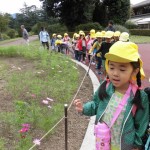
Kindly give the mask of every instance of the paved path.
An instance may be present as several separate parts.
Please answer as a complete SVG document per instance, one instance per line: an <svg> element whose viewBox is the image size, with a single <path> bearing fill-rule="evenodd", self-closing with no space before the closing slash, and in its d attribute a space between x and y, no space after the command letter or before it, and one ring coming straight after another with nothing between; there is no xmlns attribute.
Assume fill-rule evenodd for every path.
<svg viewBox="0 0 150 150"><path fill-rule="evenodd" d="M7 46L16 45L20 45L25 44L25 40L22 38L18 38L20 39L16 39L15 41L7 41L3 43L3 40L2 43L0 41L0 47L3 46ZM29 41L33 41L38 39L38 35L34 35L29 37Z"/></svg>

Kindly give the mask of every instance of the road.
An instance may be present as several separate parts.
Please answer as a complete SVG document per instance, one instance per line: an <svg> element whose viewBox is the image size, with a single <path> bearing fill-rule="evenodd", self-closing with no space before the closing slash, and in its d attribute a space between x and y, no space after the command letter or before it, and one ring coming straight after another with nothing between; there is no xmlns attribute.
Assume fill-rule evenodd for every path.
<svg viewBox="0 0 150 150"><path fill-rule="evenodd" d="M1 44L1 43L0 41L0 46L7 46L16 45L20 45L25 44L25 40L22 38L20 38L14 41L9 41ZM38 39L38 35L34 35L29 37L29 41L33 41Z"/></svg>

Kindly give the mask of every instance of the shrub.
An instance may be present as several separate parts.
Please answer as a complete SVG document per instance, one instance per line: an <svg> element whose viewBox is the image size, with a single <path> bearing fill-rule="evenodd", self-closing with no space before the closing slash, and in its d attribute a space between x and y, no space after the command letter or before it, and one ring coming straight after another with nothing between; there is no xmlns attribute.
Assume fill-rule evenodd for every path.
<svg viewBox="0 0 150 150"><path fill-rule="evenodd" d="M131 21L126 21L125 26L126 28L131 29L137 29L138 27L138 25Z"/></svg>
<svg viewBox="0 0 150 150"><path fill-rule="evenodd" d="M129 34L129 30L125 27L121 25L115 24L114 27L116 31L124 32L128 32Z"/></svg>
<svg viewBox="0 0 150 150"><path fill-rule="evenodd" d="M90 31L91 29L100 30L98 31L102 30L102 27L99 23L95 22L96 23L92 23L82 24L78 25L75 29L77 31L83 30L84 31Z"/></svg>
<svg viewBox="0 0 150 150"><path fill-rule="evenodd" d="M45 22L39 22L32 27L32 32L36 33L34 34L39 34L39 33L41 29L41 27L43 27L47 28L48 26L49 25Z"/></svg>
<svg viewBox="0 0 150 150"><path fill-rule="evenodd" d="M150 36L150 30L148 29L130 29L130 31L131 35L135 35L146 36Z"/></svg>
<svg viewBox="0 0 150 150"><path fill-rule="evenodd" d="M2 40L7 40L11 38L6 34L2 34L1 37L2 35Z"/></svg>
<svg viewBox="0 0 150 150"><path fill-rule="evenodd" d="M7 31L7 35L11 38L15 38L16 31L14 29L10 29Z"/></svg>
<svg viewBox="0 0 150 150"><path fill-rule="evenodd" d="M48 32L52 34L53 33L57 33L61 34L65 32L68 32L67 27L64 25L62 25L58 23L57 24L49 25L47 31L48 29Z"/></svg>

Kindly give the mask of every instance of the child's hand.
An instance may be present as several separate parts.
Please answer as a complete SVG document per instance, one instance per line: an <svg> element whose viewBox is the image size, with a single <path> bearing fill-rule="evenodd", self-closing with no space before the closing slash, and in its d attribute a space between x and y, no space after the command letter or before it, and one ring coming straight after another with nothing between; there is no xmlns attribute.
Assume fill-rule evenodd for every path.
<svg viewBox="0 0 150 150"><path fill-rule="evenodd" d="M74 102L75 106L75 109L80 113L84 112L83 111L83 105L80 99L76 99Z"/></svg>

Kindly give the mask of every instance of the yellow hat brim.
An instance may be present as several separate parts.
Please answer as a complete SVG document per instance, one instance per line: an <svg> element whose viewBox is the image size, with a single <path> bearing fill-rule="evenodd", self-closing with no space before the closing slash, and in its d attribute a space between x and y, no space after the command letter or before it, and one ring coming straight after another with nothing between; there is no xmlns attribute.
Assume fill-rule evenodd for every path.
<svg viewBox="0 0 150 150"><path fill-rule="evenodd" d="M143 68L142 69L143 63L141 59L140 60L140 69L141 79L143 80L145 78L145 74ZM117 59L118 61L115 60L114 62L127 63L132 62L134 61L128 61L130 60L126 61L128 60L126 59L123 60L122 58L120 62L119 59ZM108 72L108 62L110 61L114 61L112 59L110 60L106 59L105 64L106 72ZM132 80L136 80L136 77L133 77ZM115 57L114 56L114 58L115 58Z"/></svg>

